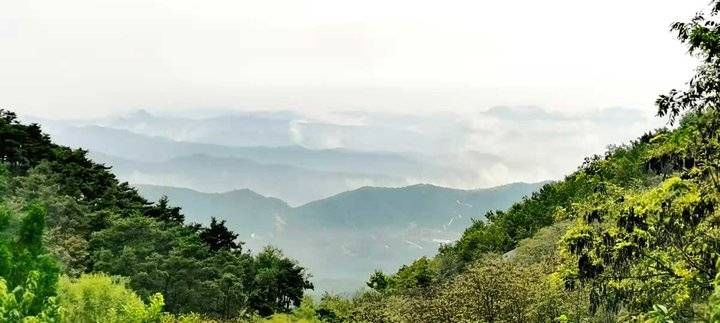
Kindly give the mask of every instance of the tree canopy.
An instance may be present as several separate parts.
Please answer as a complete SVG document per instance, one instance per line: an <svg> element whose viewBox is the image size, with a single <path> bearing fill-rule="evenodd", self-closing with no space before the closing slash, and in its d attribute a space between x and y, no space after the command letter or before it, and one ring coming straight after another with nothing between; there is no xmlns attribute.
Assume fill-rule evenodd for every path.
<svg viewBox="0 0 720 323"><path fill-rule="evenodd" d="M299 305L305 290L313 287L304 268L274 248L255 255L243 252L237 235L226 227L224 220L213 219L208 227L197 224L186 224L181 209L173 206L166 197L153 204L144 199L129 184L118 181L106 166L91 162L85 150L76 150L54 144L37 124L23 125L12 111L0 110L0 298L0 320L12 322L33 319L44 320L58 317L65 321L125 320L143 322L160 318L156 313L196 314L208 317L226 319L286 312ZM79 302L93 302L81 293L97 293L97 299L111 298L106 308L76 307L67 304ZM106 276L97 276L96 272L125 278L120 285ZM59 308L56 299L58 288L65 293ZM91 284L107 285L108 290L92 289ZM122 307L133 313L117 313ZM61 276L64 283L57 287Z"/></svg>

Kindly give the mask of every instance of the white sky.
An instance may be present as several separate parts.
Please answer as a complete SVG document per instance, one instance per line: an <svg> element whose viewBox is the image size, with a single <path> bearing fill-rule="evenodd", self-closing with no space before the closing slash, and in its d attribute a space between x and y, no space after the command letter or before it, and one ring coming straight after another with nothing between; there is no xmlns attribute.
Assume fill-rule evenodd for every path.
<svg viewBox="0 0 720 323"><path fill-rule="evenodd" d="M427 113L443 109L464 110L484 109L497 105L533 105L560 111L595 109L618 106L650 110L657 95L673 87L682 87L696 63L668 30L671 22L685 19L706 6L709 0L525 0L503 1L467 0L430 1L414 0L269 0L253 1L231 0L194 1L176 0L0 0L0 106L22 113L48 117L90 117L140 108L166 111L210 108L263 109L289 109L307 111L355 109L403 113Z"/></svg>

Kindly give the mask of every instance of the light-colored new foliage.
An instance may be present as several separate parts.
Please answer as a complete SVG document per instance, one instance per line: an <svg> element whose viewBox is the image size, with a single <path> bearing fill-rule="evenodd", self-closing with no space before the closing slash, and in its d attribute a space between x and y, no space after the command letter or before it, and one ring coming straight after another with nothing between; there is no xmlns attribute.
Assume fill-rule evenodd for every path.
<svg viewBox="0 0 720 323"><path fill-rule="evenodd" d="M28 315L29 310L33 302L37 299L36 290L37 280L39 275L37 271L33 271L29 273L27 281L23 286L19 286L10 291L5 280L0 277L0 322L17 322L28 323L53 322L57 314L57 309L54 298L49 298L46 303L41 312L36 315Z"/></svg>
<svg viewBox="0 0 720 323"><path fill-rule="evenodd" d="M59 283L58 301L60 306L60 315L63 322L89 323L94 322L121 323L133 323L160 322L163 316L162 309L164 304L162 295L154 294L146 305L132 290L127 288L123 279L110 277L104 274L86 274L77 279L62 277Z"/></svg>

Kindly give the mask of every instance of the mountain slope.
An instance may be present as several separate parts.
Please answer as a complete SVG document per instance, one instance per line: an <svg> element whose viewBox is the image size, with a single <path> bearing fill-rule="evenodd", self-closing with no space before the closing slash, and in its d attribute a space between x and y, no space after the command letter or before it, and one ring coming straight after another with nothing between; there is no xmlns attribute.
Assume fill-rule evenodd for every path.
<svg viewBox="0 0 720 323"><path fill-rule="evenodd" d="M412 223L429 227L460 230L468 226L472 219L482 219L486 211L507 207L523 196L528 195L539 188L541 184L516 183L488 189L464 190L448 188L425 184L421 184L398 188L366 187L336 195L326 199L315 201L294 209L292 213L294 221L341 227L353 226L367 228L381 226L405 226Z"/></svg>
<svg viewBox="0 0 720 323"><path fill-rule="evenodd" d="M183 208L188 218L206 224L213 215L227 220L232 229L245 235L240 239L246 241L251 250L268 243L279 246L289 255L305 263L313 274L318 291L350 292L362 286L363 281L374 269L395 270L401 265L420 257L434 254L440 245L457 239L473 218L480 220L487 211L507 207L536 190L543 184L516 183L494 188L471 190L460 190L428 185L417 185L395 188L366 187L343 193L294 208L289 207L279 200L262 197L248 190L242 190L216 194L203 193L191 190L157 186L139 186L139 191L147 198L155 200L162 195L168 195L173 203Z"/></svg>
<svg viewBox="0 0 720 323"><path fill-rule="evenodd" d="M156 201L166 195L174 205L181 206L186 217L186 221L205 224L209 223L209 217L214 217L227 221L227 225L239 234L239 239L246 243L246 247L253 250L257 250L272 241L276 217L286 213L290 206L282 200L263 196L248 189L236 190L223 193L205 193L183 188L149 185L136 185L140 194L149 200Z"/></svg>

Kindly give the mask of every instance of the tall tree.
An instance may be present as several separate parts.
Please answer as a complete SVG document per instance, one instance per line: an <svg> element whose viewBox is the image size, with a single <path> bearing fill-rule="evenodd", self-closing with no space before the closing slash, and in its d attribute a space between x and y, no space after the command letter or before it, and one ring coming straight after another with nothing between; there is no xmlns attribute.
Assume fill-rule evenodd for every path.
<svg viewBox="0 0 720 323"><path fill-rule="evenodd" d="M147 207L144 213L145 215L159 220L165 222L177 224L183 224L185 218L181 211L181 207L172 207L167 196L163 195L158 202L153 205Z"/></svg>
<svg viewBox="0 0 720 323"><path fill-rule="evenodd" d="M254 308L258 311L260 315L266 316L275 312L287 312L294 306L300 306L305 289L313 289L313 285L309 280L304 268L300 266L295 262L283 256L282 252L275 248L267 247L256 256L256 269L255 284L257 288L250 301Z"/></svg>
<svg viewBox="0 0 720 323"><path fill-rule="evenodd" d="M211 222L209 227L204 229L200 232L200 237L209 247L211 251L216 252L221 250L240 251L242 243L237 242L238 235L227 228L225 220L218 221L215 217L211 217Z"/></svg>

